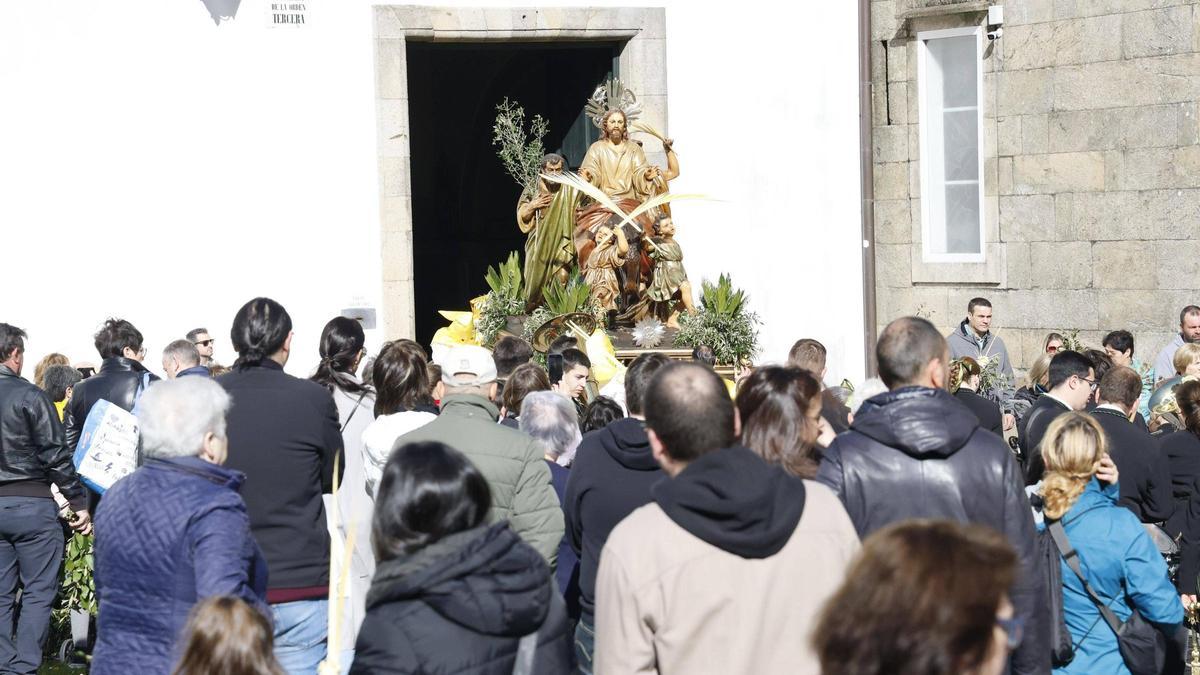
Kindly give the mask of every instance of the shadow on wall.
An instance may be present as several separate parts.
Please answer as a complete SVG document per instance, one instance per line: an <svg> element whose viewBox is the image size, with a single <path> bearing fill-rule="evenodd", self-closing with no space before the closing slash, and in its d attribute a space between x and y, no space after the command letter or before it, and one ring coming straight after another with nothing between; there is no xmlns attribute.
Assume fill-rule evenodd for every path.
<svg viewBox="0 0 1200 675"><path fill-rule="evenodd" d="M229 20L235 18L241 0L201 0L206 7L215 24L219 26L222 20Z"/></svg>

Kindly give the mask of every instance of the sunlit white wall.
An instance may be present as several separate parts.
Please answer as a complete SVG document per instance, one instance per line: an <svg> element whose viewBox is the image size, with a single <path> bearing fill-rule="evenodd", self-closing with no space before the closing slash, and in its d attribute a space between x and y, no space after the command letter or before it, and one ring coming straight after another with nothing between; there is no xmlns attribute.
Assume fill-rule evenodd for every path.
<svg viewBox="0 0 1200 675"><path fill-rule="evenodd" d="M310 21L303 29L268 28L266 1L244 0L234 20L215 26L200 0L130 0L119 3L41 0L0 5L0 232L4 232L0 319L27 328L30 365L50 350L97 362L90 336L107 315L127 317L145 333L153 370L162 346L195 326L206 325L218 340L218 361L233 362L227 333L235 310L253 295L268 295L282 302L294 317L296 334L290 372L304 376L314 364L321 325L344 306L379 306L381 291L371 3L364 0L310 0ZM748 292L763 324L761 360L782 360L798 336L818 337L831 349L830 381L862 375L862 310L857 159L856 3L667 2L668 133L676 139L683 172L673 190L708 193L722 202L678 204L675 214L692 282L727 271ZM516 4L472 1L463 6ZM372 346L385 337L373 330Z"/></svg>

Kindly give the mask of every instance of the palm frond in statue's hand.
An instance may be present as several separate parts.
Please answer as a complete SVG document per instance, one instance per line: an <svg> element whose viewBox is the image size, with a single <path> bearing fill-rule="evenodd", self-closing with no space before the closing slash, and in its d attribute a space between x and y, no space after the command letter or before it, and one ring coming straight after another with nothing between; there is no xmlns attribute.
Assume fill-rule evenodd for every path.
<svg viewBox="0 0 1200 675"><path fill-rule="evenodd" d="M616 201L576 173L564 171L560 174L541 174L541 178L547 181L567 186L572 187L591 198L597 203L613 213L622 217L622 221L615 227L621 227L628 223L641 233L642 228L635 222L635 218L657 207L674 201L685 200L707 199L705 195L691 194L661 193L650 198L628 213L618 205Z"/></svg>

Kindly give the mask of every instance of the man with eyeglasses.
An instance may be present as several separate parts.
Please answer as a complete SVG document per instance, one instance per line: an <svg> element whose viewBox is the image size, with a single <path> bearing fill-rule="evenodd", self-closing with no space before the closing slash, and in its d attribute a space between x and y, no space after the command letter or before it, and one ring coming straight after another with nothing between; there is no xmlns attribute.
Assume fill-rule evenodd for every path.
<svg viewBox="0 0 1200 675"><path fill-rule="evenodd" d="M1040 481L1044 472L1044 465L1039 449L1040 442L1054 419L1066 412L1083 410L1098 388L1093 361L1084 355L1073 351L1059 351L1051 360L1048 373L1050 390L1040 398L1023 420L1018 430L1019 444L1026 468L1026 485L1032 485Z"/></svg>
<svg viewBox="0 0 1200 675"><path fill-rule="evenodd" d="M213 357L214 349L214 340L209 334L206 328L200 327L189 331L186 335L187 340L191 342L195 346L200 358L200 365L209 369L214 363Z"/></svg>

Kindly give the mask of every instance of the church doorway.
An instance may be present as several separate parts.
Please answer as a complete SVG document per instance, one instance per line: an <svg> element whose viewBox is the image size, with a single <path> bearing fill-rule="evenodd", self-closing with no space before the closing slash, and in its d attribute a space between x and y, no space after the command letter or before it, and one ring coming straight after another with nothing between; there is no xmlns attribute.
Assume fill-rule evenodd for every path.
<svg viewBox="0 0 1200 675"><path fill-rule="evenodd" d="M415 338L427 346L436 330L446 323L436 312L440 309L466 310L470 299L488 291L483 277L488 266L502 262L511 250L523 255L525 238L514 221L519 188L503 168L491 143L496 106L506 97L524 107L527 122L537 113L548 119L550 131L544 140L546 151L563 154L571 168L577 168L589 144L599 135L583 112L584 104L597 85L617 74L620 42L536 42L436 43L409 40L406 46L407 57Z"/></svg>

